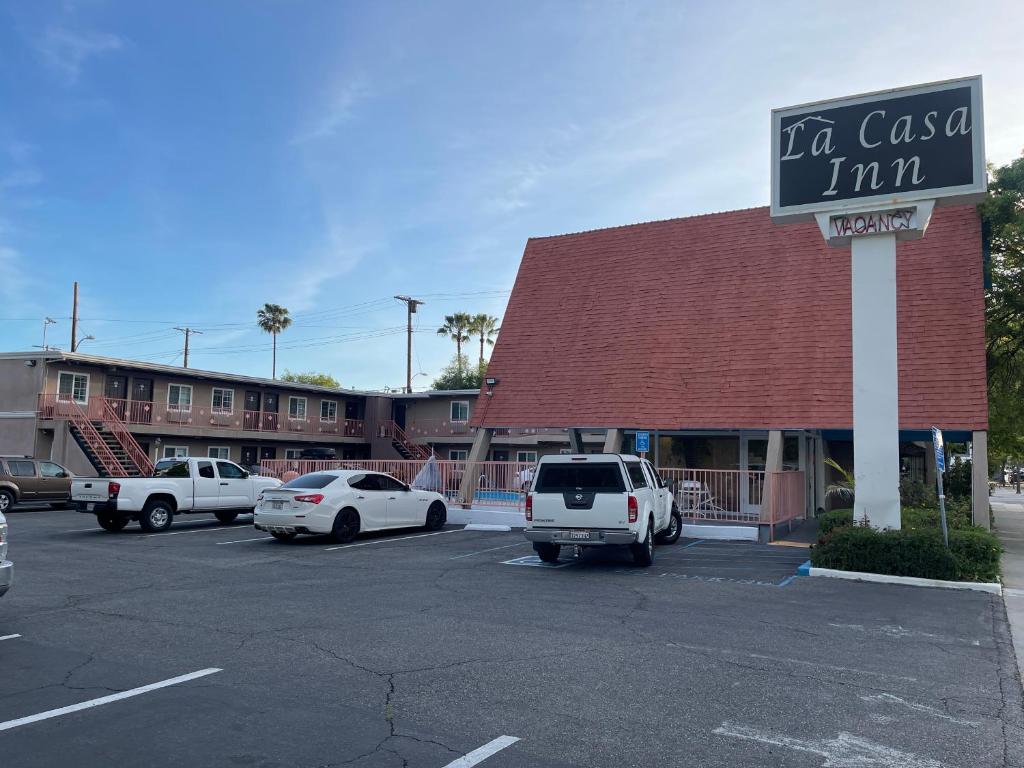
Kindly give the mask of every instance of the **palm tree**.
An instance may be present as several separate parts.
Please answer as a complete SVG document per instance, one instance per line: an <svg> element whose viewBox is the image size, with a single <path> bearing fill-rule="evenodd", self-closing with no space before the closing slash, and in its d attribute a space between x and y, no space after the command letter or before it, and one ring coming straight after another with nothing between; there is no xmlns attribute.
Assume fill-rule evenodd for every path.
<svg viewBox="0 0 1024 768"><path fill-rule="evenodd" d="M265 303L263 307L257 311L257 323L260 328L273 336L273 357L272 378L276 378L276 336L292 324L288 309L280 305Z"/></svg>
<svg viewBox="0 0 1024 768"><path fill-rule="evenodd" d="M479 336L480 344L479 365L482 366L484 362L484 352L485 344L492 346L494 345L494 338L499 330L498 325L498 318L484 313L473 316L469 330L471 334Z"/></svg>
<svg viewBox="0 0 1024 768"><path fill-rule="evenodd" d="M469 330L473 322L473 317L466 313L460 312L452 315L445 316L444 325L437 330L438 335L446 336L454 340L457 346L457 365L460 370L462 366L462 345L470 340Z"/></svg>

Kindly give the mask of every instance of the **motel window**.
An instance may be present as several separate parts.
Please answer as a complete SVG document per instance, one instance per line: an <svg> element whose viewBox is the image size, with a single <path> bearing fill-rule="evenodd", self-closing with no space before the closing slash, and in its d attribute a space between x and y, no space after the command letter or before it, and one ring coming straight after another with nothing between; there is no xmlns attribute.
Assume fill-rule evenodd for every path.
<svg viewBox="0 0 1024 768"><path fill-rule="evenodd" d="M537 463L537 451L517 451L516 457L516 461L522 463Z"/></svg>
<svg viewBox="0 0 1024 768"><path fill-rule="evenodd" d="M285 458L292 460L297 460L301 458L301 449L294 448L290 448L285 450Z"/></svg>
<svg viewBox="0 0 1024 768"><path fill-rule="evenodd" d="M233 397L234 393L232 389L216 388L212 389L212 411L222 413L233 413Z"/></svg>
<svg viewBox="0 0 1024 768"><path fill-rule="evenodd" d="M469 401L453 401L451 404L451 422L467 422L469 418Z"/></svg>
<svg viewBox="0 0 1024 768"><path fill-rule="evenodd" d="M72 401L76 403L83 404L87 403L88 398L89 378L88 374L80 374L68 372L60 372L58 378L58 400L63 401Z"/></svg>
<svg viewBox="0 0 1024 768"><path fill-rule="evenodd" d="M307 399L304 397L293 397L289 397L289 411L288 409L289 418L299 420L304 420L306 417Z"/></svg>
<svg viewBox="0 0 1024 768"><path fill-rule="evenodd" d="M187 411L191 409L192 396L192 385L185 385L171 384L168 388L168 409L173 410Z"/></svg>
<svg viewBox="0 0 1024 768"><path fill-rule="evenodd" d="M188 448L184 446L172 446L168 445L163 447L163 458L181 458L188 457Z"/></svg>
<svg viewBox="0 0 1024 768"><path fill-rule="evenodd" d="M468 457L468 450L456 450L452 449L454 450L449 450L448 455L449 460L456 461L467 461Z"/></svg>
<svg viewBox="0 0 1024 768"><path fill-rule="evenodd" d="M230 451L229 447L223 446L208 447L208 457L214 459L219 459L230 460Z"/></svg>
<svg viewBox="0 0 1024 768"><path fill-rule="evenodd" d="M323 400L321 402L321 409L320 420L326 422L336 422L337 418L337 401Z"/></svg>

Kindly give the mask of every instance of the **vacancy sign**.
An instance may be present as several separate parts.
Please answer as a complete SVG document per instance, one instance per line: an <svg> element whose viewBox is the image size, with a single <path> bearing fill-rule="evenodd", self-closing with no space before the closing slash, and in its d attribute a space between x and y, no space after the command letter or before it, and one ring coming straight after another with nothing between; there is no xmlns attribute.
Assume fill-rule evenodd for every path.
<svg viewBox="0 0 1024 768"><path fill-rule="evenodd" d="M978 76L772 110L772 219L778 221L808 219L813 213L894 208L911 201L977 202L986 192L981 80ZM887 217L839 222L844 226L894 232L910 225L904 210L893 210Z"/></svg>

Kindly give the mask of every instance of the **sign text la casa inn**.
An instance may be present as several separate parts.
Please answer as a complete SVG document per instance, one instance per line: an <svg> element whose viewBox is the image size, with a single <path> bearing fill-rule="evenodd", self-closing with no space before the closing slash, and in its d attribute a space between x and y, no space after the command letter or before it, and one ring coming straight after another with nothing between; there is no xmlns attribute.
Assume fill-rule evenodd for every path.
<svg viewBox="0 0 1024 768"><path fill-rule="evenodd" d="M774 110L772 114L772 218L809 218L809 214L848 206L869 207L875 204L891 205L914 200L940 199L944 202L972 199L985 188L980 76ZM890 224L900 225L897 216Z"/></svg>

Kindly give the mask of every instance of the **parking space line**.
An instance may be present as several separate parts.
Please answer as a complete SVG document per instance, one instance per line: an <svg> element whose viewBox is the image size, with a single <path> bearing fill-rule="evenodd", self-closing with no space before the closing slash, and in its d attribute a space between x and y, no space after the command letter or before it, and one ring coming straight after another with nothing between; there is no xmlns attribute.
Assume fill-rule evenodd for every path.
<svg viewBox="0 0 1024 768"><path fill-rule="evenodd" d="M692 542L683 546L684 547L680 547L680 549L688 549L692 547L696 546L702 543L704 543L704 540L699 540Z"/></svg>
<svg viewBox="0 0 1024 768"><path fill-rule="evenodd" d="M21 726L49 719L133 697L156 690L186 682L222 671L220 668L208 668L166 680L76 704L0 723L0 731L8 730Z"/></svg>
<svg viewBox="0 0 1024 768"><path fill-rule="evenodd" d="M469 557L488 552L529 544L531 542L525 541L521 541L514 544L506 545L482 550L465 554L457 555L448 559L459 559Z"/></svg>
<svg viewBox="0 0 1024 768"><path fill-rule="evenodd" d="M259 537L240 540L229 541L223 542L216 542L217 545L233 544L238 543L250 542L255 541L261 541L268 540L274 538L271 536L265 536L263 537Z"/></svg>
<svg viewBox="0 0 1024 768"><path fill-rule="evenodd" d="M225 527L203 528L195 528L187 530L181 530L169 532L164 532L149 534L147 534L143 537L166 536L178 535L201 532L211 532L227 530L234 530L239 528L242 526L223 526Z"/></svg>
<svg viewBox="0 0 1024 768"><path fill-rule="evenodd" d="M9 634L11 635L0 636L0 641L9 640L19 638L22 636L19 634Z"/></svg>
<svg viewBox="0 0 1024 768"><path fill-rule="evenodd" d="M463 532L463 529L451 529L453 530L442 531L395 538L384 538L372 541L329 547L323 551L333 551L346 548L367 546L371 545L419 538L454 533L459 532Z"/></svg>
<svg viewBox="0 0 1024 768"><path fill-rule="evenodd" d="M442 767L445 768L470 768L482 762L491 756L513 744L521 740L517 737L505 736L503 735Z"/></svg>

